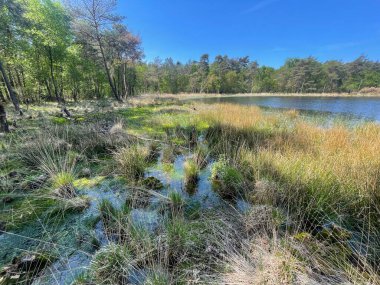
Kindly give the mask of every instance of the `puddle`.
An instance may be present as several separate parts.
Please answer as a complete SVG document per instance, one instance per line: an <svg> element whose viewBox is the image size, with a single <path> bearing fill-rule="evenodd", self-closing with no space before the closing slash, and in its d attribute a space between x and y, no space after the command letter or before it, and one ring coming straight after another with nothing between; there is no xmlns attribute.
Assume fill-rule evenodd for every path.
<svg viewBox="0 0 380 285"><path fill-rule="evenodd" d="M132 222L136 227L140 227L150 232L154 232L159 226L160 222L160 217L157 211L152 210L140 209L133 209L130 214L131 214Z"/></svg>
<svg viewBox="0 0 380 285"><path fill-rule="evenodd" d="M75 247L71 252L60 252L58 260L44 270L39 277L34 280L32 284L34 285L63 284L69 284L77 278L81 274L87 270L92 258L92 254L82 251ZM114 185L113 181L105 181L96 187L80 189L79 191L79 195L85 195L90 198L90 205L78 218L78 223L83 223L90 218L96 218L99 214L98 205L104 199L109 200L114 207L120 209L125 202L126 193L126 189L119 185ZM101 246L103 246L109 243L107 236L104 229L103 223L100 221L95 224L94 230L91 232Z"/></svg>
<svg viewBox="0 0 380 285"><path fill-rule="evenodd" d="M165 189L161 190L160 193L167 195L169 191L178 191L185 198L191 201L195 201L200 203L201 207L205 209L214 207L222 204L222 200L212 189L212 184L210 179L211 173L212 163L210 163L203 169L199 172L199 180L196 188L192 193L188 193L185 189L184 178L184 163L192 154L177 156L171 168L167 171L167 164L162 162L162 152L157 164L146 171L145 176L146 177L152 176L158 179L165 185Z"/></svg>
<svg viewBox="0 0 380 285"><path fill-rule="evenodd" d="M76 251L76 252L69 256L62 258L58 261L54 263L49 267L45 269L41 276L35 279L32 284L35 285L61 284L71 284L78 276L86 271L89 264L92 258L88 254Z"/></svg>

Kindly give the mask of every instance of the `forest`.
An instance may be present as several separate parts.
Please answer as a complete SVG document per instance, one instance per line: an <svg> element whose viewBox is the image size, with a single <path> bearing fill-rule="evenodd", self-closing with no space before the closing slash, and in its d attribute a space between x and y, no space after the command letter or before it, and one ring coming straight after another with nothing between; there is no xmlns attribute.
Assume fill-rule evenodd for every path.
<svg viewBox="0 0 380 285"><path fill-rule="evenodd" d="M352 92L367 87L380 87L380 63L361 56L351 62L332 61L320 62L315 58L290 58L278 69L267 66L262 66L246 57L232 58L225 55L218 55L212 60L208 54L201 55L199 60L193 60L186 63L177 62L170 58L163 60L158 58L152 62L145 62L141 38L129 31L121 16L115 14L116 1L81 1L74 4L66 1L64 5L57 1L47 0L20 1L16 0L1 0L0 19L0 66L1 70L0 85L0 100L4 102L11 100L18 111L19 102L23 103L55 100L62 104L67 100L94 99L111 97L119 101L124 100L127 96L144 93L242 93L278 92L295 93Z"/></svg>

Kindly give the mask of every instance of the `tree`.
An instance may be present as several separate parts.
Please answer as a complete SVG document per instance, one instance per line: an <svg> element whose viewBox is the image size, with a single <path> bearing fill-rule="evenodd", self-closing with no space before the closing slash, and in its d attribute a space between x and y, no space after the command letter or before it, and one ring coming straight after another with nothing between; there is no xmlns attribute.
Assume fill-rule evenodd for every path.
<svg viewBox="0 0 380 285"><path fill-rule="evenodd" d="M122 27L121 23L122 17L115 15L114 12L116 4L116 1L112 0L81 0L75 5L70 5L74 21L74 28L77 36L91 45L98 51L98 56L101 58L111 91L116 100L122 101L115 82L111 73L112 63L113 58L106 54L107 35L113 27Z"/></svg>
<svg viewBox="0 0 380 285"><path fill-rule="evenodd" d="M2 63L0 59L0 73L1 73L9 93L9 95L14 105L16 112L17 112L21 115L23 115L23 113L19 105L19 102L15 92L13 89L4 68Z"/></svg>
<svg viewBox="0 0 380 285"><path fill-rule="evenodd" d="M129 32L125 25L119 24L114 24L110 30L106 31L105 36L105 46L113 72L111 72L112 76L112 82L114 83L118 98L124 99L129 95L134 93L136 82L136 75L133 66L142 57L141 42L140 38Z"/></svg>
<svg viewBox="0 0 380 285"><path fill-rule="evenodd" d="M16 57L17 53L20 49L23 34L22 30L25 26L25 20L23 16L23 10L21 4L13 0L0 0L0 27L1 25L0 34L0 72L2 76L10 98L16 111L21 115L24 113L21 110L17 94L15 90L14 82L12 78L12 73L10 68L6 71L4 65L4 61L14 63L17 61Z"/></svg>
<svg viewBox="0 0 380 285"><path fill-rule="evenodd" d="M1 101L0 104L0 131L5 132L9 132L9 127L7 121L6 113L4 105Z"/></svg>
<svg viewBox="0 0 380 285"><path fill-rule="evenodd" d="M49 74L49 78L45 78L46 85L49 93L53 93L62 110L67 116L71 115L65 106L65 100L63 94L63 67L67 54L67 50L72 43L73 38L71 32L69 22L69 17L62 5L58 2L53 2L50 0L29 0L27 8L26 17L31 23L28 33L33 41L33 45L38 49L34 51L40 53L41 57L37 57L41 64L48 67L48 72L43 75Z"/></svg>

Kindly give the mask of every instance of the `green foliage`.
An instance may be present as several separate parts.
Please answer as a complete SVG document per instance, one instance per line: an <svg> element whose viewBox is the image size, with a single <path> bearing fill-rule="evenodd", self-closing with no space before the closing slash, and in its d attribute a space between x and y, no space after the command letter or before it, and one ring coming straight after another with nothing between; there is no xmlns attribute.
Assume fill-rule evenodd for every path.
<svg viewBox="0 0 380 285"><path fill-rule="evenodd" d="M213 164L212 171L212 178L214 185L215 190L224 198L235 198L241 193L244 181L244 177L240 171L235 167L229 163L229 162L226 158L222 156L217 162Z"/></svg>
<svg viewBox="0 0 380 285"><path fill-rule="evenodd" d="M52 178L52 184L54 188L60 188L69 185L73 184L75 178L73 174L69 172L62 172L55 174Z"/></svg>

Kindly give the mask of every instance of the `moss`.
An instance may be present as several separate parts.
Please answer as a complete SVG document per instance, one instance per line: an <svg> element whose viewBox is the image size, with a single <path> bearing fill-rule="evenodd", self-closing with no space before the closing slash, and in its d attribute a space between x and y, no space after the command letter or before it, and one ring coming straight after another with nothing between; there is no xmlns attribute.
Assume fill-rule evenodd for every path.
<svg viewBox="0 0 380 285"><path fill-rule="evenodd" d="M294 239L298 241L303 242L310 239L312 237L310 233L304 232L299 232L301 233L296 233L298 234L294 235Z"/></svg>
<svg viewBox="0 0 380 285"><path fill-rule="evenodd" d="M62 125L70 123L70 120L66 119L68 118L60 117L54 117L50 120L55 124L60 125Z"/></svg>
<svg viewBox="0 0 380 285"><path fill-rule="evenodd" d="M96 186L100 184L105 180L105 176L94 176L96 177L88 178L82 178L74 180L73 183L74 187L79 188L91 188Z"/></svg>
<svg viewBox="0 0 380 285"><path fill-rule="evenodd" d="M38 219L42 218L43 214L51 209L57 205L57 201L55 199L49 198L42 192L39 194L36 193L34 196L22 196L15 195L14 200L10 203L5 205L0 212L0 221L5 221L5 230L13 230L21 227Z"/></svg>
<svg viewBox="0 0 380 285"><path fill-rule="evenodd" d="M154 177L151 176L146 178L142 181L143 185L149 189L158 190L162 189L164 187L161 181L158 179Z"/></svg>

